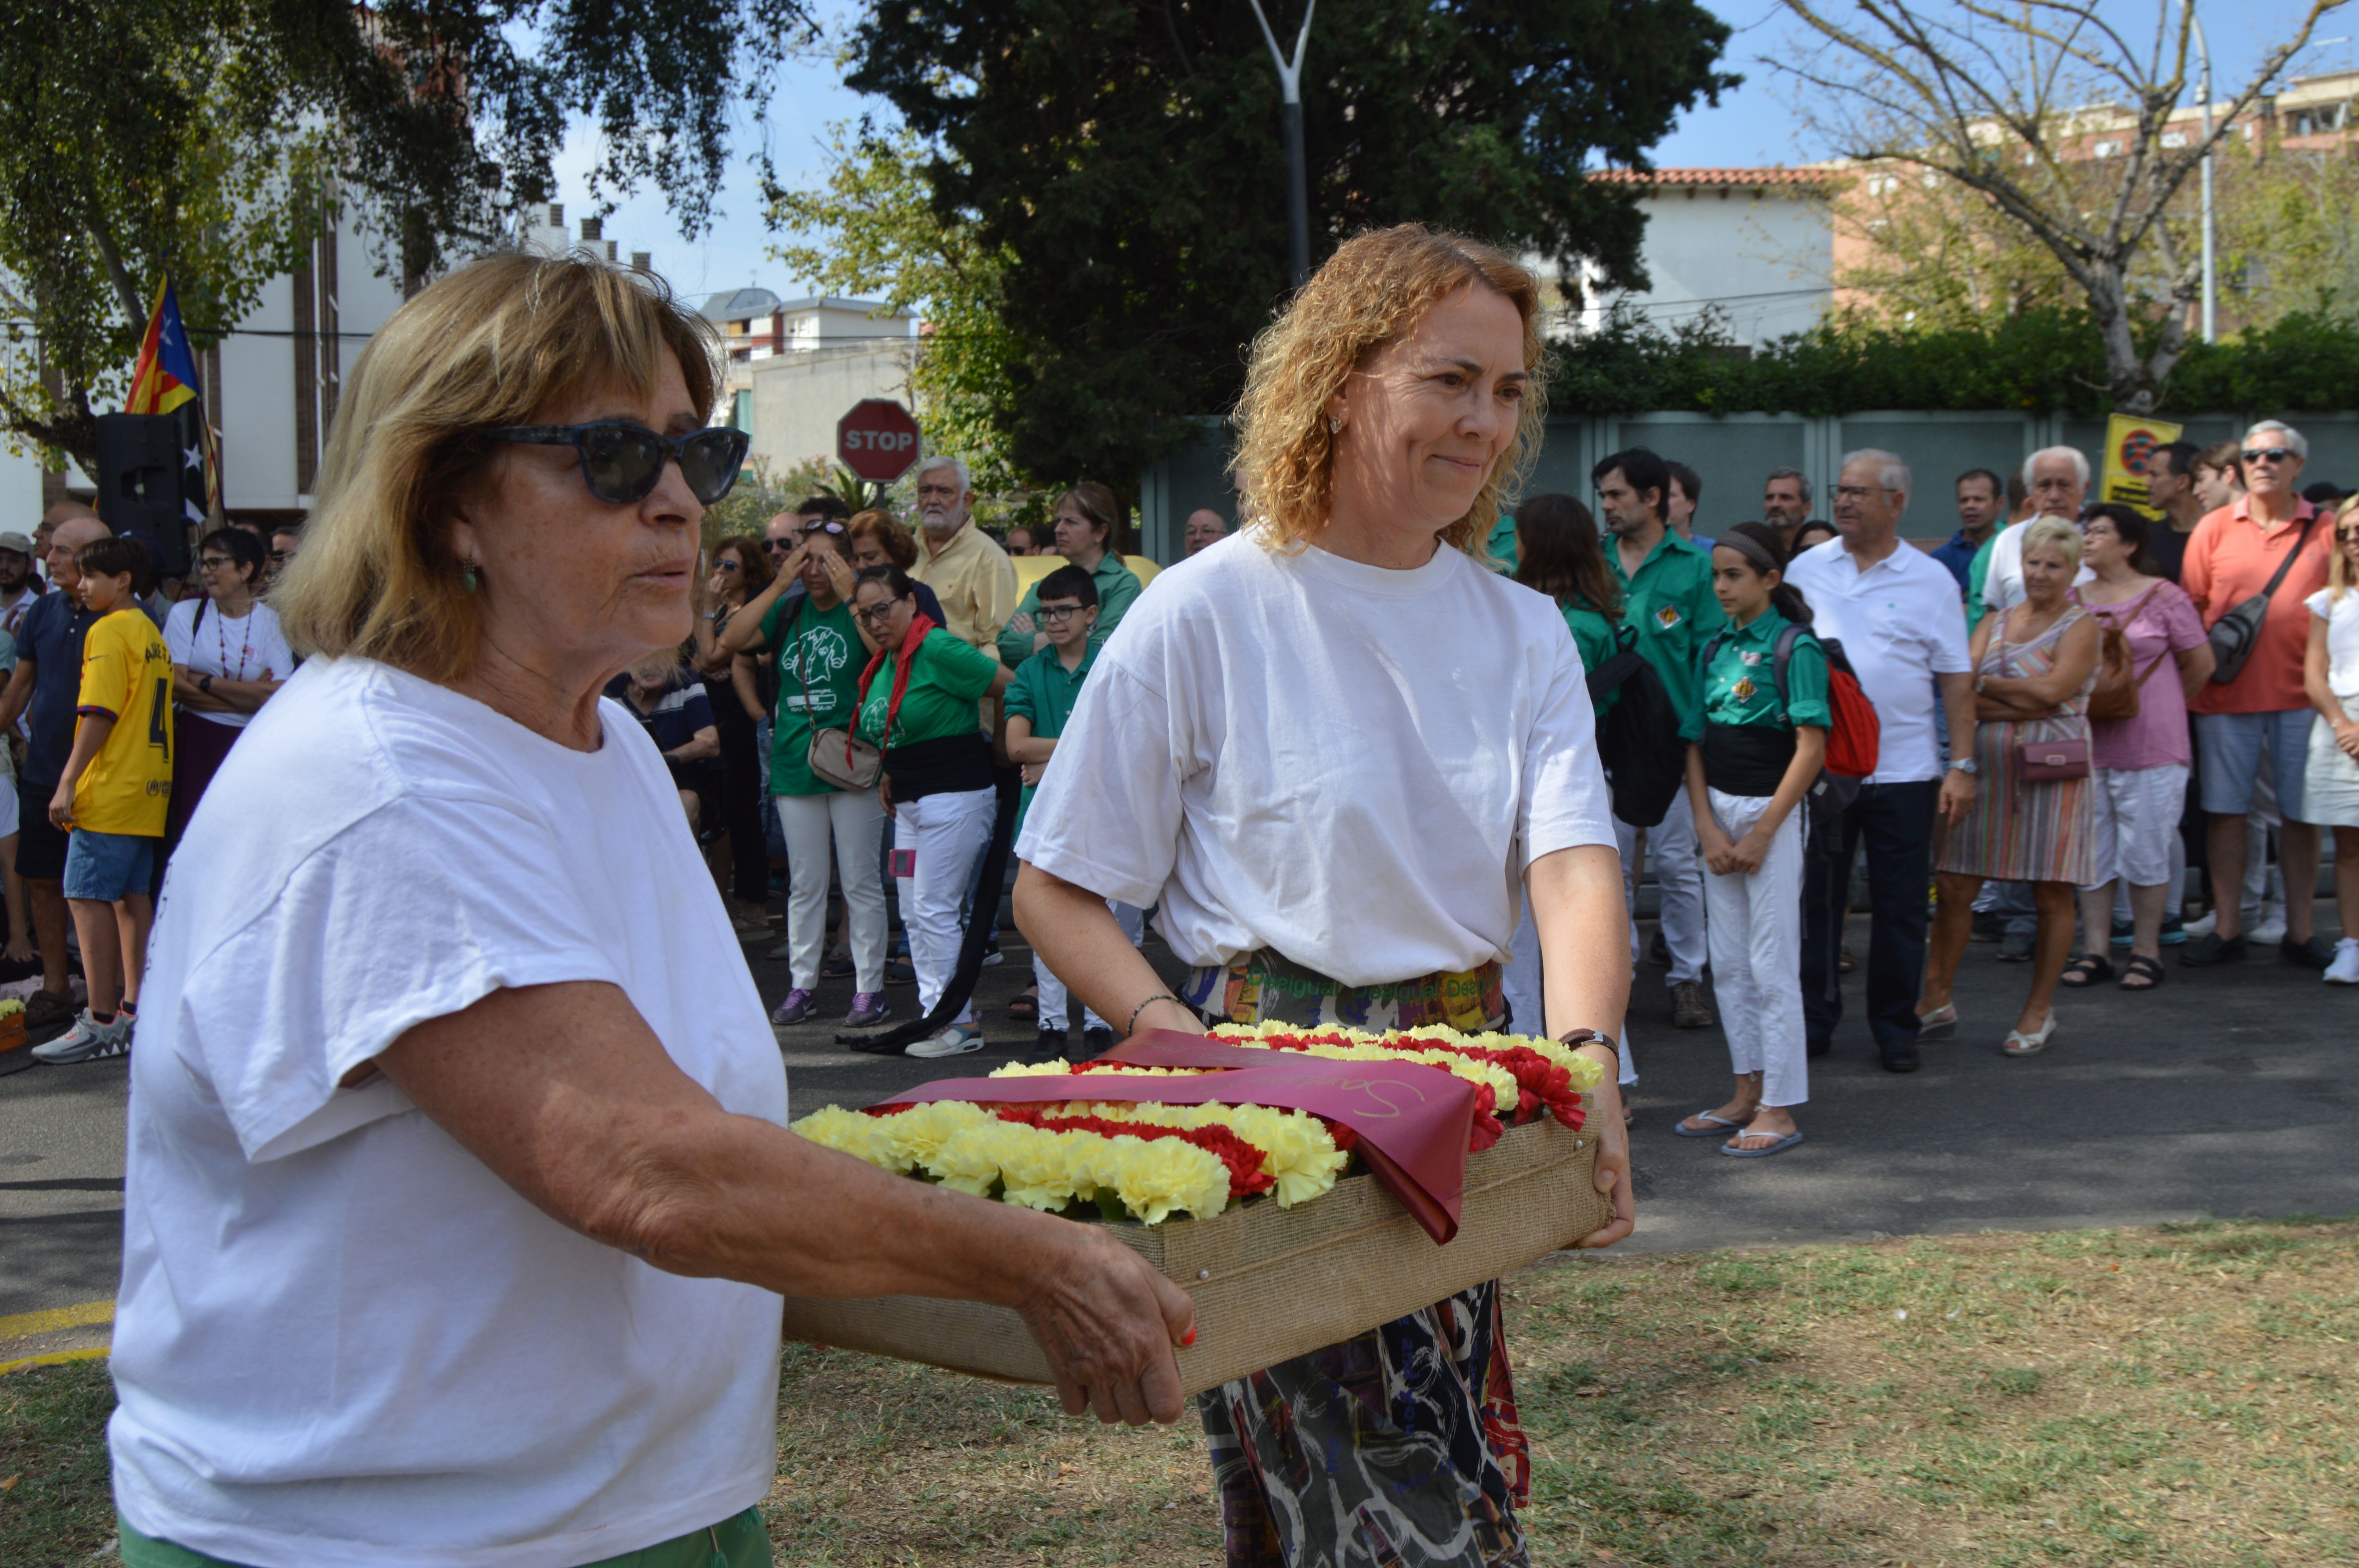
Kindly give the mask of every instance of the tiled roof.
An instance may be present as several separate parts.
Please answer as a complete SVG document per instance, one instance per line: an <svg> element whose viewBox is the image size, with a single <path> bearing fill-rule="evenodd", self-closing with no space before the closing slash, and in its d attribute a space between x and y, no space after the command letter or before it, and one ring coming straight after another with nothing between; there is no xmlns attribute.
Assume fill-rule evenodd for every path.
<svg viewBox="0 0 2359 1568"><path fill-rule="evenodd" d="M1600 171L1590 178L1608 183L1658 187L1713 188L1731 187L1814 187L1827 182L1825 171L1773 168L1670 168L1644 172L1624 169Z"/></svg>

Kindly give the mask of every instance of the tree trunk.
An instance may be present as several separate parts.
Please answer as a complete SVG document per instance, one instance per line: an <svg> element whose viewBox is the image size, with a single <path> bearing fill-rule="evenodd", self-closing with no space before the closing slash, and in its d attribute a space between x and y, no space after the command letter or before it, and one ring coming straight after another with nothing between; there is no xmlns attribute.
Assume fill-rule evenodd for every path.
<svg viewBox="0 0 2359 1568"><path fill-rule="evenodd" d="M2150 414L2156 401L2155 384L2136 346L2132 318L2125 295L2123 266L2100 259L2092 265L2088 290L2093 314L2104 345L2108 392L2116 410L2136 415Z"/></svg>

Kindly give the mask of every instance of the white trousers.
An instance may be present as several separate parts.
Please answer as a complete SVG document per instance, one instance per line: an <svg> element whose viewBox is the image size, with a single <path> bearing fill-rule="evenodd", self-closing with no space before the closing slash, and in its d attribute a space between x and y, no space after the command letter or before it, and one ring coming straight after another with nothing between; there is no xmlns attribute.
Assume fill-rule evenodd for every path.
<svg viewBox="0 0 2359 1568"><path fill-rule="evenodd" d="M996 807L996 791L989 788L927 795L918 800L896 803L893 866L918 988L920 1014L930 1013L954 973L963 935L961 911L979 859L988 846ZM972 998L951 1024L973 1024L975 1014Z"/></svg>
<svg viewBox="0 0 2359 1568"><path fill-rule="evenodd" d="M1693 821L1682 792L1657 827L1633 830L1616 819L1617 838L1622 846L1626 893L1635 917L1638 866L1635 848L1637 835L1643 834L1647 860L1653 865L1658 887L1661 933L1671 961L1666 985L1701 979L1707 958L1706 908L1702 889L1703 873ZM1634 922L1634 952L1637 949Z"/></svg>
<svg viewBox="0 0 2359 1568"><path fill-rule="evenodd" d="M1063 1033L1070 1029L1071 995L1066 985L1052 971L1036 950L1033 959L1033 969L1038 993L1038 1029L1048 1032ZM1107 904L1135 948L1141 945L1144 932L1144 910L1109 899ZM1084 1029L1111 1028L1105 1020L1084 1003Z"/></svg>
<svg viewBox="0 0 2359 1568"><path fill-rule="evenodd" d="M882 990L888 921L883 885L874 874L886 818L876 790L774 797L788 860L788 937L792 987L811 990L818 986L824 944L831 860L840 874L850 924L849 939L859 992Z"/></svg>
<svg viewBox="0 0 2359 1568"><path fill-rule="evenodd" d="M1790 813L1773 837L1759 871L1750 875L1704 875L1715 998L1735 1074L1763 1074L1762 1105L1774 1108L1799 1105L1808 1099L1806 1040L1799 976L1800 907L1803 876L1801 811ZM1738 796L1710 789L1708 798L1714 818L1732 839L1742 839L1765 813L1769 797Z"/></svg>
<svg viewBox="0 0 2359 1568"><path fill-rule="evenodd" d="M1529 899L1527 893L1502 979L1503 994L1511 1011L1514 1032L1527 1036L1547 1036L1543 968ZM1638 1081L1625 1019L1615 1033L1620 1066L1618 1080L1625 1087ZM1616 823L1617 838L1624 827Z"/></svg>

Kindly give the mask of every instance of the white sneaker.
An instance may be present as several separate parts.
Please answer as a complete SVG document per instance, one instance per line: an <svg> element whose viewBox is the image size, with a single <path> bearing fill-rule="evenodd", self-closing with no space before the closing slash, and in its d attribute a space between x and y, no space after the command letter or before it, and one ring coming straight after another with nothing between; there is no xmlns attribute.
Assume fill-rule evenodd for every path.
<svg viewBox="0 0 2359 1568"><path fill-rule="evenodd" d="M2333 959L2322 977L2326 983L2351 986L2359 985L2359 938L2344 937L2337 942Z"/></svg>
<svg viewBox="0 0 2359 1568"><path fill-rule="evenodd" d="M2249 941L2256 946L2275 946L2283 941L2288 932L2284 906L2272 903L2264 909L2261 919L2247 934Z"/></svg>
<svg viewBox="0 0 2359 1568"><path fill-rule="evenodd" d="M2190 940L2198 939L2215 934L2218 913L2214 910L2195 920L2184 922L2182 928L2186 936Z"/></svg>
<svg viewBox="0 0 2359 1568"><path fill-rule="evenodd" d="M931 1059L974 1052L982 1048L984 1042L979 1026L952 1024L935 1035L913 1044L907 1048L906 1054L912 1057Z"/></svg>
<svg viewBox="0 0 2359 1568"><path fill-rule="evenodd" d="M34 1059L51 1065L68 1065L120 1056L130 1050L133 1020L119 1013L108 1024L98 1024L86 1008L65 1034L30 1050Z"/></svg>

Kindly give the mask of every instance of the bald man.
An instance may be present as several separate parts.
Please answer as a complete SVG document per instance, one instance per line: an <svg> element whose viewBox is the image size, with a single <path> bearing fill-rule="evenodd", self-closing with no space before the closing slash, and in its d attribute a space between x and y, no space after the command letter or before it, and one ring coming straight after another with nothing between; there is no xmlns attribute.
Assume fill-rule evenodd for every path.
<svg viewBox="0 0 2359 1568"><path fill-rule="evenodd" d="M1225 518L1219 513L1207 507L1190 513L1185 521L1183 541L1186 553L1192 556L1225 536L1228 530Z"/></svg>
<svg viewBox="0 0 2359 1568"><path fill-rule="evenodd" d="M17 633L17 663L0 696L0 733L25 715L28 738L25 764L17 781L16 865L31 906L31 925L42 968L42 988L27 1000L27 1029L38 1041L71 1023L77 1011L68 979L66 930L68 910L62 889L68 835L50 822L48 811L73 742L85 633L97 618L81 605L73 590L80 583L73 556L84 544L111 535L112 529L83 507L57 517L47 554L51 580L60 591L43 594L27 612Z"/></svg>

